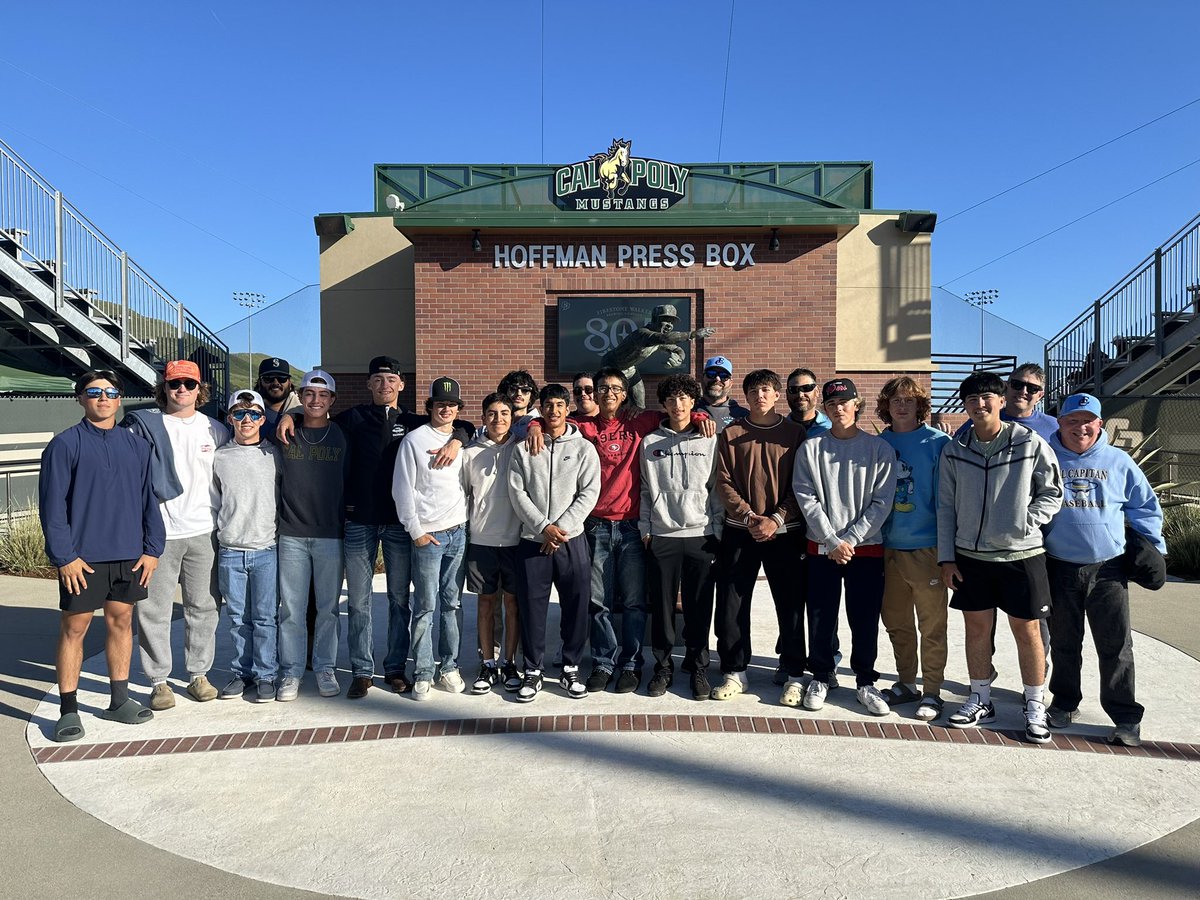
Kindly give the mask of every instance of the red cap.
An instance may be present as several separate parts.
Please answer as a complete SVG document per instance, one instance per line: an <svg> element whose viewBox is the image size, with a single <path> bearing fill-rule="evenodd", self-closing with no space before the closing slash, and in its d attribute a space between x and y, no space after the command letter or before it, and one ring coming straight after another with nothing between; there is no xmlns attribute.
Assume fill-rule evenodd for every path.
<svg viewBox="0 0 1200 900"><path fill-rule="evenodd" d="M178 379L190 378L198 382L202 380L199 367L196 363L189 360L176 360L167 363L164 373L164 380L168 381Z"/></svg>

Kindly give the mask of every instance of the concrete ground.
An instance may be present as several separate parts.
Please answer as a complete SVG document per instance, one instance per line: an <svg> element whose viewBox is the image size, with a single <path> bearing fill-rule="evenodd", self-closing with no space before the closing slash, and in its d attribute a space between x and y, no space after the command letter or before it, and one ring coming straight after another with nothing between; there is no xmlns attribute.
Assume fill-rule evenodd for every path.
<svg viewBox="0 0 1200 900"><path fill-rule="evenodd" d="M1163 742L1200 743L1200 715L1186 703L1200 686L1197 585L1172 584L1154 595L1136 588L1132 601L1146 737L1156 752L1134 757L1089 752L1107 724L1095 700L1094 658L1086 658L1082 723L1048 749L1018 747L1003 736L1018 725L1011 640L999 639L998 722L990 746L945 742L963 735L944 729L909 729L911 706L878 721L860 713L850 690L836 691L818 715L779 708L767 658L774 620L763 588L755 602L756 664L750 694L725 704L691 702L682 677L664 698L610 694L569 702L551 682L533 705L517 705L506 695L474 697L443 694L424 705L376 689L363 701L316 698L309 676L296 704L193 703L180 693L178 707L133 730L89 716L104 700L101 621L92 626L80 697L87 738L102 760L55 762L47 736L57 711L52 659L58 621L54 583L0 577L0 761L7 808L0 851L9 862L0 897L161 897L185 891L194 897L326 896L710 896L935 897L977 894L1011 898L1195 897L1200 878L1200 766ZM952 614L948 706L963 692L961 627ZM891 648L883 636L878 667L890 684ZM198 752L155 753L182 740ZM148 754L117 759L134 742ZM229 658L223 633L217 661Z"/></svg>

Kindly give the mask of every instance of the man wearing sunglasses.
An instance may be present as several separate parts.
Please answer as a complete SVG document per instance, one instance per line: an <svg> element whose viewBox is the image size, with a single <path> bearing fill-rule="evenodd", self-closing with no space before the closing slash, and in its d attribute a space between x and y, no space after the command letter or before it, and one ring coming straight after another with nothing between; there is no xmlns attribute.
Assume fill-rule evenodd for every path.
<svg viewBox="0 0 1200 900"><path fill-rule="evenodd" d="M703 372L703 394L695 408L709 414L715 422L718 433L733 421L746 417L750 411L729 396L732 383L733 366L730 360L723 356L715 356L706 360Z"/></svg>
<svg viewBox="0 0 1200 900"><path fill-rule="evenodd" d="M128 696L134 603L143 601L165 543L162 518L151 485L150 451L145 442L114 426L122 389L120 378L111 371L95 370L84 373L75 383L76 398L85 412L82 421L51 440L43 453L39 486L39 509L48 559L59 569L62 624L56 658L61 716L54 729L53 740L61 742L77 740L85 735L78 713L77 691L83 656L83 641L96 610L103 609L107 631L106 658L109 672L111 701L100 717L134 725L152 719L153 713Z"/></svg>
<svg viewBox="0 0 1200 900"><path fill-rule="evenodd" d="M591 416L596 414L599 408L596 402L594 385L591 372L580 372L575 374L572 380L572 394L574 399L575 407L572 413L573 416Z"/></svg>
<svg viewBox="0 0 1200 900"><path fill-rule="evenodd" d="M1059 429L1057 419L1036 409L1043 398L1045 379L1044 370L1037 363L1027 362L1017 367L1004 383L1004 404L1000 412L1001 421L1019 423L1029 428L1046 441ZM968 420L954 435L955 439L961 438L972 425Z"/></svg>
<svg viewBox="0 0 1200 900"><path fill-rule="evenodd" d="M790 410L788 418L803 428L807 437L814 437L830 430L831 424L829 419L819 407L819 396L817 380L812 370L801 367L793 370L787 378L786 400Z"/></svg>
<svg viewBox="0 0 1200 900"><path fill-rule="evenodd" d="M155 388L156 409L129 412L121 424L150 443L154 491L160 503L167 541L147 598L137 606L142 669L154 686L149 706L158 712L175 706L175 696L167 680L172 671L171 618L177 585L182 588L184 619L184 656L189 679L187 693L199 703L217 698L218 692L206 676L213 663L220 602L216 564L216 521L219 498L212 477L216 449L230 438L227 427L197 409L209 401L209 385L203 382L199 366L191 360L174 360L165 365L164 378Z"/></svg>
<svg viewBox="0 0 1200 900"><path fill-rule="evenodd" d="M234 439L218 448L214 464L214 480L221 497L216 530L219 544L218 574L221 593L225 603L234 650L231 668L234 677L221 689L220 699L239 699L249 687L255 686L257 703L276 699L278 582L276 540L281 471L281 460L278 448L263 438L262 431L266 417L264 399L255 391L236 392L228 417Z"/></svg>
<svg viewBox="0 0 1200 900"><path fill-rule="evenodd" d="M267 435L273 434L282 414L292 411L298 411L301 404L292 382L289 363L285 360L277 357L268 357L261 361L257 381L253 388L265 401L265 426Z"/></svg>

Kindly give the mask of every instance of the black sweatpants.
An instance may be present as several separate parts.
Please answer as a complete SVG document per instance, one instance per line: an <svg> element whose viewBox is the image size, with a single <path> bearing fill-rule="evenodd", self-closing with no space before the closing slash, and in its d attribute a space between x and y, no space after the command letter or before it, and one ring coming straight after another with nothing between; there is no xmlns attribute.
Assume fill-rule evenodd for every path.
<svg viewBox="0 0 1200 900"><path fill-rule="evenodd" d="M675 597L681 594L683 614L683 636L686 653L682 668L685 672L707 667L709 660L708 637L712 622L714 599L713 563L718 543L712 535L688 537L652 537L647 555L645 579L651 623L651 641L657 670L673 669L672 652L675 641Z"/></svg>
<svg viewBox="0 0 1200 900"><path fill-rule="evenodd" d="M807 610L811 648L810 667L816 680L826 681L834 670L833 639L837 632L843 583L845 588L847 618L852 637L850 664L855 674L857 686L874 684L880 675L875 669L884 584L882 556L856 556L844 565L836 564L825 555L809 554Z"/></svg>
<svg viewBox="0 0 1200 900"><path fill-rule="evenodd" d="M521 540L517 550L517 595L525 670L544 670L547 620L551 585L558 590L560 609L560 634L563 646L562 660L564 666L579 666L587 636L591 575L591 564L586 539L582 534L569 540L552 554L542 555L540 542Z"/></svg>

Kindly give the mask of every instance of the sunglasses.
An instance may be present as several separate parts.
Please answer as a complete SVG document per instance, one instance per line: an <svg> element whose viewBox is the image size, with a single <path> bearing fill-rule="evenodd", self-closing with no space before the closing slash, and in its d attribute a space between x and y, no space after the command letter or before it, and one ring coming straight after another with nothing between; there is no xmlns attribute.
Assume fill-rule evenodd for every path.
<svg viewBox="0 0 1200 900"><path fill-rule="evenodd" d="M260 379L265 384L286 384L291 380L289 376L265 376Z"/></svg>
<svg viewBox="0 0 1200 900"><path fill-rule="evenodd" d="M1043 386L1039 384L1029 382L1014 378L1009 380L1009 387L1015 391L1020 392L1026 392L1032 394L1037 394L1043 392Z"/></svg>
<svg viewBox="0 0 1200 900"><path fill-rule="evenodd" d="M719 380L726 381L731 379L732 375L721 369L710 369L704 371L704 377L711 380Z"/></svg>
<svg viewBox="0 0 1200 900"><path fill-rule="evenodd" d="M182 387L189 391L196 390L200 383L193 379L172 379L167 382L168 389L177 390Z"/></svg>
<svg viewBox="0 0 1200 900"><path fill-rule="evenodd" d="M814 391L817 385L813 382L812 384L790 385L787 388L787 393L793 395L804 393L810 393Z"/></svg>
<svg viewBox="0 0 1200 900"><path fill-rule="evenodd" d="M85 397L93 400L100 399L102 396L112 400L118 399L121 395L121 391L114 387L103 388L97 387L89 387L84 390Z"/></svg>
<svg viewBox="0 0 1200 900"><path fill-rule="evenodd" d="M585 387L579 387L573 388L572 394L577 397L587 394L594 394L594 386L587 386Z"/></svg>
<svg viewBox="0 0 1200 900"><path fill-rule="evenodd" d="M248 418L253 422L257 422L265 417L264 413L255 410L242 408L230 413L231 416L235 421L240 422Z"/></svg>

